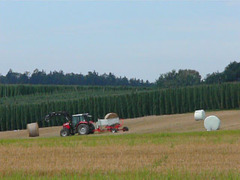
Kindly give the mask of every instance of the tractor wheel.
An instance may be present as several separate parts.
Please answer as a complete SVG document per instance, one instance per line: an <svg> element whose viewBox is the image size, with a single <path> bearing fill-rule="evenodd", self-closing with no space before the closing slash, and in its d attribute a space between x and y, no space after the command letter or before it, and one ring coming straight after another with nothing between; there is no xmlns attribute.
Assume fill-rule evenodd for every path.
<svg viewBox="0 0 240 180"><path fill-rule="evenodd" d="M85 124L80 124L78 127L78 134L80 135L84 135L89 134L89 126Z"/></svg>
<svg viewBox="0 0 240 180"><path fill-rule="evenodd" d="M65 137L70 135L68 134L70 134L68 129L67 128L63 128L60 132L60 136Z"/></svg>
<svg viewBox="0 0 240 180"><path fill-rule="evenodd" d="M123 131L129 131L128 127L123 127Z"/></svg>
<svg viewBox="0 0 240 180"><path fill-rule="evenodd" d="M92 124L90 124L89 127L89 134L94 134L95 126Z"/></svg>

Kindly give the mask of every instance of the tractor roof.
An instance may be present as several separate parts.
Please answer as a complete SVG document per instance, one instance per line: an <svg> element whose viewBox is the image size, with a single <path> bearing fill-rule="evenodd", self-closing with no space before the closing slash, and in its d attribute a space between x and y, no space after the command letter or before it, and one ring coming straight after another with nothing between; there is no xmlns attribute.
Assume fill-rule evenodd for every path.
<svg viewBox="0 0 240 180"><path fill-rule="evenodd" d="M71 115L75 117L77 116L81 116L86 115L90 117L92 116L87 113L83 113L81 114L77 114Z"/></svg>

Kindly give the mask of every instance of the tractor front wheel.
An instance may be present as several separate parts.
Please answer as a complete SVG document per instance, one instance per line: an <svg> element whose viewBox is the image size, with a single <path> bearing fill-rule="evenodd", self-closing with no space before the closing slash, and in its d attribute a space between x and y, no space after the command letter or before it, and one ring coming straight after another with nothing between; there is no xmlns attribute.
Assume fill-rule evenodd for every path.
<svg viewBox="0 0 240 180"><path fill-rule="evenodd" d="M60 136L64 137L69 136L69 130L67 128L63 128L60 132Z"/></svg>
<svg viewBox="0 0 240 180"><path fill-rule="evenodd" d="M89 126L85 124L82 124L78 126L78 134L80 135L84 135L89 134Z"/></svg>

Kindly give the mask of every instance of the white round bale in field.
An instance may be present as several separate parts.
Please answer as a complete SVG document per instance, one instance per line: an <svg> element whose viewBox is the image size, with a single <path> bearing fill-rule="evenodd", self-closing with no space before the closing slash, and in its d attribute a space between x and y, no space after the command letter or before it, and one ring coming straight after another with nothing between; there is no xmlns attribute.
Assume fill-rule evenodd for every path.
<svg viewBox="0 0 240 180"><path fill-rule="evenodd" d="M199 120L204 120L206 116L205 115L205 111L203 110L196 110L194 114L194 118L197 122Z"/></svg>
<svg viewBox="0 0 240 180"><path fill-rule="evenodd" d="M208 116L204 121L204 126L207 130L208 131L218 130L220 127L220 123L221 123L220 119L216 116Z"/></svg>
<svg viewBox="0 0 240 180"><path fill-rule="evenodd" d="M38 123L30 123L32 124L27 124L27 128L29 136L30 137L35 137L39 136L39 128Z"/></svg>
<svg viewBox="0 0 240 180"><path fill-rule="evenodd" d="M108 119L117 118L119 116L115 113L109 113L105 115L104 119Z"/></svg>

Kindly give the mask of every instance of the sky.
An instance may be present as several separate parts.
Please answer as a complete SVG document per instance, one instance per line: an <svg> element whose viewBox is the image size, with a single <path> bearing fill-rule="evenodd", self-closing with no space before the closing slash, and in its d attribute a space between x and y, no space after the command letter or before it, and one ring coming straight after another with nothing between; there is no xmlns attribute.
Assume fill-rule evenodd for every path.
<svg viewBox="0 0 240 180"><path fill-rule="evenodd" d="M0 74L5 75L11 69L16 72L22 73L26 71L33 72L34 69L45 70L46 72L63 70L64 73L80 73L85 74L94 70L100 74L111 72L117 76L147 80L154 82L162 74L173 70L186 69L196 69L204 79L208 73L217 72L222 72L229 63L235 61L240 62L240 1L195 0L189 1L109 1L85 1L81 0L65 1L48 0L44 1L0 1Z"/></svg>

